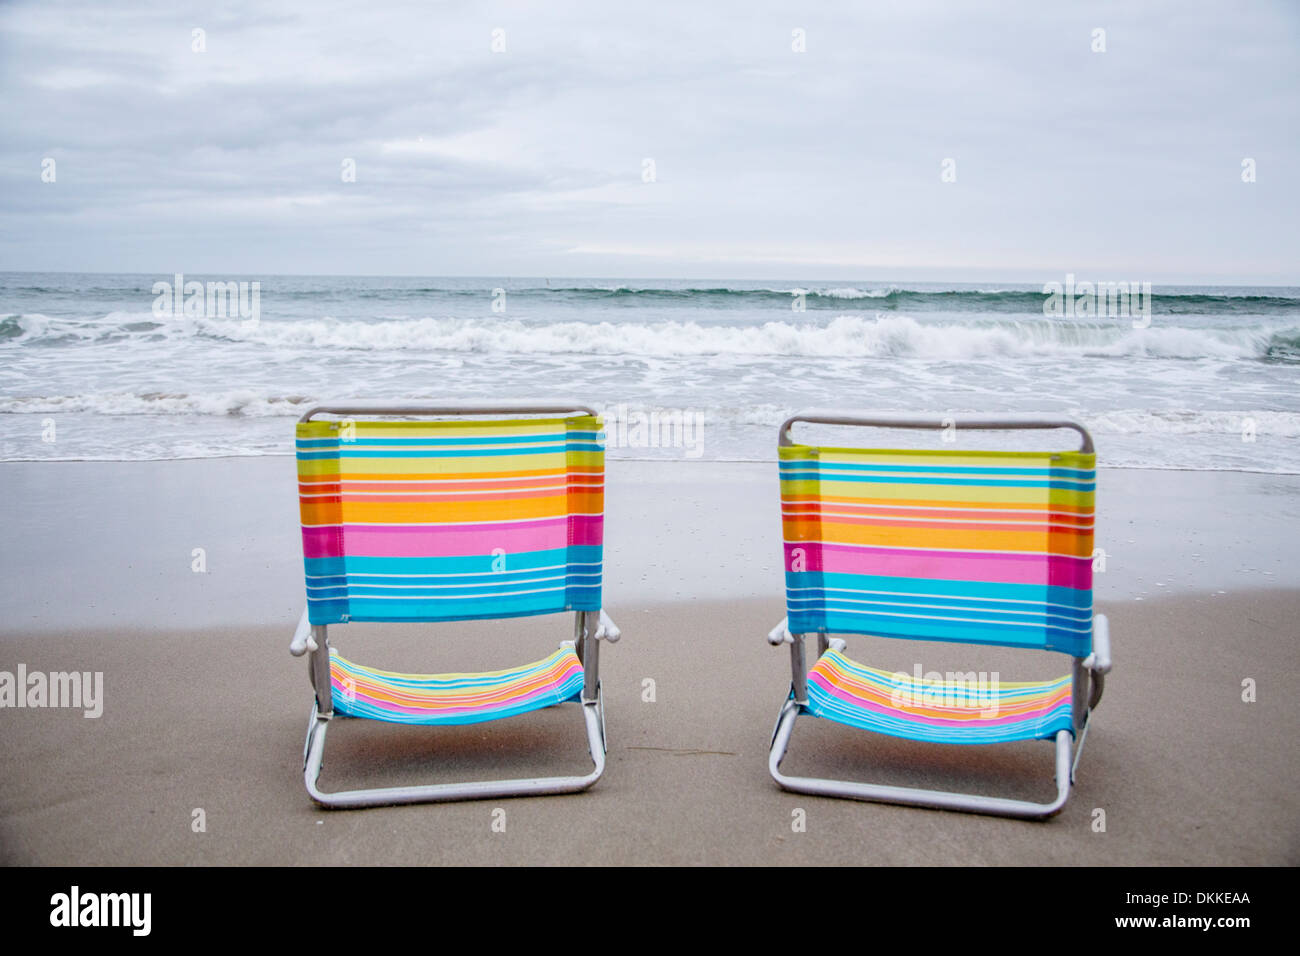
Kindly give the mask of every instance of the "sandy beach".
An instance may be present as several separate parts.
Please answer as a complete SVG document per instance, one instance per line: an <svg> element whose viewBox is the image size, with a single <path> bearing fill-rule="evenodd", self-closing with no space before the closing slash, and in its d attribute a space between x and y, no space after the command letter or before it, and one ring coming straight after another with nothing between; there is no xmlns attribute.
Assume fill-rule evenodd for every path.
<svg viewBox="0 0 1300 956"><path fill-rule="evenodd" d="M20 887L0 907L22 929L150 936L144 906L181 939L297 921L319 894L260 866L908 866L928 871L871 875L872 931L998 930L1013 942L1107 931L1263 929L1282 894L1255 888L1300 863L1300 112L1295 2L697 4L367 4L360 8L261 0L178 14L174 3L11 0L0 17L0 861ZM423 882L385 868L327 926L392 941L425 925L369 916L431 906ZM604 775L581 793L329 811L311 798L349 803L506 790L537 793L593 778L599 715L605 724ZM885 804L783 791L769 768L803 788L1032 815L1066 803L1046 821ZM597 645L604 711L589 706L593 661L560 606L622 640ZM812 691L777 719L804 676L782 639L781 620L806 636ZM307 599L343 661L305 652ZM337 689L325 734L315 723L311 664ZM1111 665L1098 710L1086 709L1108 646L1092 613L1107 614ZM845 637L844 657L818 658L819 637ZM970 866L1035 867L984 880ZM496 897L463 884L452 902ZM647 925L674 925L656 899Z"/></svg>
<svg viewBox="0 0 1300 956"><path fill-rule="evenodd" d="M782 614L775 466L770 463L610 461L605 604L626 635L602 654L609 743L607 774L581 795L338 812L317 809L301 786L301 747L311 697L304 665L286 651L302 598L292 459L272 457L175 462L1 464L0 486L17 506L6 524L0 670L104 672L103 714L92 720L73 710L0 710L0 862L8 864L947 864L1297 864L1300 858L1295 632L1300 603L1299 477L1220 472L1101 471L1098 544L1108 550L1108 567L1097 581L1098 608L1110 616L1116 666L1083 753L1074 794L1062 814L1044 825L783 793L766 775L766 744L789 678L787 654L766 645L765 632ZM395 728L348 720L332 731L322 781L328 788L585 770L586 757L577 709L569 705L522 718L465 728ZM1043 743L977 749L920 747L806 718L796 730L789 771L1039 797L1051 793L1051 749ZM332 630L334 645L374 666L431 672L506 666L543 657L570 630L567 617L424 628L353 625ZM1053 676L1063 659L1043 654L858 639L849 653L876 666L999 670L1004 680ZM806 832L790 827L795 809L806 811ZM1242 702L1246 679L1255 681L1257 701ZM497 807L505 809L505 833L492 830ZM1094 832L1097 809L1105 811L1106 831Z"/></svg>

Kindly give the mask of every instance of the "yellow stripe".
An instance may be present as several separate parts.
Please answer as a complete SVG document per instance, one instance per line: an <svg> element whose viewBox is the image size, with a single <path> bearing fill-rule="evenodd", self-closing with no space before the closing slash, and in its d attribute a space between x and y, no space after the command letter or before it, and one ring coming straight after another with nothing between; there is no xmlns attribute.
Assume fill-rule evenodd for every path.
<svg viewBox="0 0 1300 956"><path fill-rule="evenodd" d="M868 482L836 481L828 477L819 480L784 480L780 483L782 497L801 496L821 497L824 491L831 497L847 499L860 498L895 501L914 501L921 494L927 502L949 503L966 502L985 504L1021 503L1082 506L1091 511L1096 493L1054 488L1018 488L984 487L973 485L919 485L909 482L905 476L894 481ZM862 489L856 494L852 493L856 489Z"/></svg>

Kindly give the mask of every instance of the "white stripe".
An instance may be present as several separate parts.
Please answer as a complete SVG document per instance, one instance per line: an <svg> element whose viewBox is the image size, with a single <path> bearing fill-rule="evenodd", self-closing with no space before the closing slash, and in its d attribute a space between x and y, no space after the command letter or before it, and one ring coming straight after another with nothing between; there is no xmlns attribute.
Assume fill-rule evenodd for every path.
<svg viewBox="0 0 1300 956"><path fill-rule="evenodd" d="M986 487L1012 488L1025 486L1008 485L1007 482L1032 482L1037 484L1030 486L1051 489L1051 482L1062 481L1078 484L1095 483L1095 476L1071 475L1062 474L1049 476L1035 475L978 474L938 471L912 472L867 472L852 470L841 470L822 467L818 472L818 477L792 477L783 479L792 482L816 480L825 481L850 480L860 484L908 484L920 479L940 479L946 482L961 482L950 486L955 488ZM868 477L886 480L873 482L860 482L855 479ZM1068 489L1058 488L1053 490L1065 490L1086 491L1086 489Z"/></svg>
<svg viewBox="0 0 1300 956"><path fill-rule="evenodd" d="M308 482L299 477L299 485L327 484L341 482L373 483L396 482L411 484L430 484L434 485L449 482L496 482L538 480L561 477L559 472L537 475L494 477L465 476L424 479L407 479L399 472L390 476L381 476L369 478L339 478L328 481ZM565 477L598 477L582 472L565 472ZM603 487L603 471L599 476L602 480L599 485L585 484L580 487Z"/></svg>
<svg viewBox="0 0 1300 956"><path fill-rule="evenodd" d="M863 475L872 474L898 478L905 481L909 477L937 476L959 478L978 478L983 477L1007 480L1048 480L1056 476L997 474L990 473L989 469L1017 468L1022 466L1024 470L1050 470L1072 480L1080 480L1076 476L1095 476L1095 469L1054 466L1049 464L1017 466L1012 464L1002 465L963 465L934 463L926 471L882 471L890 464L878 462L842 461L825 458L812 459L784 459L779 464L786 466L783 470L809 470L807 465L823 472L833 468L832 473L838 475ZM879 469L871 472L865 469ZM786 479L791 480L811 480L807 479ZM967 469L962 472L954 469Z"/></svg>
<svg viewBox="0 0 1300 956"><path fill-rule="evenodd" d="M922 517L915 517L896 515L876 514L869 512L852 513L848 512L820 511L813 514L806 512L793 512L782 509L782 517L838 517L858 519L878 518L893 521L930 522L949 524L1010 524L1040 526L1045 525L1050 528L1060 528L1068 530L1093 530L1093 524L1065 524L1040 520L1020 520L987 517L976 519L941 517L934 516Z"/></svg>
<svg viewBox="0 0 1300 956"><path fill-rule="evenodd" d="M846 502L835 502L830 505L834 507L855 507L891 510L924 511L939 510L957 510L986 511L990 513L1024 513L1029 509L1019 509L1003 507L985 507L985 503L965 504L970 499L962 499L949 502L937 500L934 504L916 505L889 504L876 501L858 503ZM1042 513L1067 517L1079 516L1072 512L1050 509ZM783 508L796 505L796 502L782 501ZM804 502L805 507L811 504L821 504L819 499L817 502ZM991 503L997 505L1002 503Z"/></svg>
<svg viewBox="0 0 1300 956"><path fill-rule="evenodd" d="M501 524L523 524L553 521L561 521L571 517L603 517L603 513L578 513L574 512L549 517L530 519L506 519L490 521L407 523L375 522L359 522L351 521L336 523L309 525L304 525L305 528L339 528L347 526L358 527L407 528L431 528Z"/></svg>
<svg viewBox="0 0 1300 956"><path fill-rule="evenodd" d="M1072 560L1091 561L1091 556L1064 555L1053 552L979 549L981 548L960 549L929 547L910 547L821 541L792 541L784 538L784 544L805 547L815 544L864 549L868 548L882 550L905 552L917 552L921 551L973 555L979 554L988 555L1020 555L1042 557L1058 557ZM862 572L826 572L830 573L864 573Z"/></svg>
<svg viewBox="0 0 1300 956"><path fill-rule="evenodd" d="M787 593L809 591L820 593L831 591L864 594L875 594L904 597L925 597L950 600L961 600L980 601L992 603L1019 603L1079 610L1073 606L1054 602L1037 601L1022 599L967 597L954 594L936 594L909 592L886 591L870 589L838 588L787 588ZM1086 612L1091 613L1092 609L1090 605Z"/></svg>
<svg viewBox="0 0 1300 956"><path fill-rule="evenodd" d="M360 445L353 441L338 439L334 446L319 446L298 449L303 453L307 454L346 450L356 452L358 457L365 457L365 452L400 451L424 451L445 452L467 450L477 450L510 452L519 449L534 451L547 445L564 445L568 443L564 436L544 433L534 436L547 440L536 442L518 441L502 443L486 443L469 439L452 444L440 444L436 445L391 443L379 445ZM538 454L555 455L564 454L566 449L548 450ZM575 439L575 443L595 443L594 439ZM468 457L490 457L486 456L463 456Z"/></svg>
<svg viewBox="0 0 1300 956"><path fill-rule="evenodd" d="M395 574L345 571L339 574L315 575L304 575L308 579L375 577L386 578L436 578L482 576L494 577L504 573L528 573L563 569L569 567L600 567L604 562L572 562L567 564L544 566L501 572L495 571L465 572L457 573Z"/></svg>
<svg viewBox="0 0 1300 956"><path fill-rule="evenodd" d="M367 600L430 600L475 601L492 598L517 596L526 594L547 593L567 590L562 588L549 588L515 592L502 592L489 594L462 596L404 596L398 595L386 596L382 595L370 596L361 596ZM334 600L330 599L309 597L309 600Z"/></svg>
<svg viewBox="0 0 1300 956"><path fill-rule="evenodd" d="M465 489L449 491L426 490L422 491L361 491L350 489L344 481L338 492L321 494L299 494L302 499L336 497L340 492L356 497L413 497L467 495L490 495L499 496L503 493L498 489ZM549 491L568 491L568 485L555 485L515 490L522 492Z"/></svg>
<svg viewBox="0 0 1300 956"><path fill-rule="evenodd" d="M882 616L888 616L921 620L933 620L945 622L972 623L1006 626L1036 627L1039 625L1023 622L987 620L983 619L973 619L924 615L904 614L900 613L863 611L854 609L843 609L835 608L836 613L864 615L875 614ZM1058 627L1058 629L1084 634L1091 634L1091 626L1084 628Z"/></svg>
<svg viewBox="0 0 1300 956"><path fill-rule="evenodd" d="M489 584L449 584L435 585L431 584L409 585L344 583L333 585L307 585L307 591L316 591L347 589L354 592L360 589L417 590L493 587ZM567 576L562 575L521 580L509 583L519 585L561 580L568 580ZM589 574L587 575L575 575L575 577L600 578L600 574ZM574 586L593 587L595 582L583 582ZM482 595L464 595L468 598L476 598ZM512 593L530 593L528 592L508 592Z"/></svg>
<svg viewBox="0 0 1300 956"><path fill-rule="evenodd" d="M959 605L924 604L896 601L878 601L860 600L848 598L833 598L828 595L824 599L825 604L840 604L847 603L880 606L915 607L989 613L1037 617L1046 622L1050 615L1045 612L1035 611L1020 611L964 607ZM797 601L817 600L814 598L793 598Z"/></svg>
<svg viewBox="0 0 1300 956"><path fill-rule="evenodd" d="M343 588L367 588L395 590L417 590L467 588L482 588L540 583L547 581L566 580L566 575L552 575L533 578L527 578L499 585L491 583L471 584L413 584L409 585L356 583L346 582L333 585L307 585L308 590L329 590Z"/></svg>
<svg viewBox="0 0 1300 956"><path fill-rule="evenodd" d="M814 481L852 481L856 484L907 484L926 479L939 479L945 483L952 482L952 487L1018 487L1008 482L1035 483L1029 487L1051 488L1051 482L1069 482L1075 484L1095 484L1095 474L1085 472L1061 473L1048 476L958 472L931 470L919 472L865 471L841 469L823 466L817 470L817 476L792 476L782 475L782 480L789 482ZM794 468L785 471L806 471L811 470ZM857 479L884 479L877 481L861 481ZM1087 490L1058 488L1057 490Z"/></svg>

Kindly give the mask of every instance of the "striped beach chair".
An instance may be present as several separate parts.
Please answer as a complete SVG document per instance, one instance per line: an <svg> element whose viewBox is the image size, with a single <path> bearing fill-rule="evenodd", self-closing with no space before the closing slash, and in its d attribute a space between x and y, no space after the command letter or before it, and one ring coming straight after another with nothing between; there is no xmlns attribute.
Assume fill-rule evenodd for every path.
<svg viewBox="0 0 1300 956"><path fill-rule="evenodd" d="M1110 663L1107 618L1093 612L1092 583L1095 456L1089 433L1074 421L1041 419L938 420L891 415L808 411L786 420L778 434L787 616L768 636L771 644L791 646L792 685L777 721L769 753L769 772L783 789L814 794L1019 817L1049 818L1064 806L1093 709L1098 705ZM1042 739L1055 744L1057 797L1046 803L977 795L784 775L780 769L798 715L809 715L896 737L941 744L983 744ZM846 641L838 634L1041 649L1069 655L1072 673L1054 680L996 684L960 675L893 673L849 659ZM790 430L796 422L888 428L1023 429L1074 429L1082 439L1081 450L1060 452L942 451L814 447L793 443ZM818 637L818 658L806 668L805 637Z"/></svg>
<svg viewBox="0 0 1300 956"><path fill-rule="evenodd" d="M600 640L618 640L619 631L601 608L604 474L604 436L595 411L579 404L499 403L489 408L462 405L322 406L309 410L297 424L296 445L307 604L289 649L296 656L307 654L315 697L304 750L304 778L311 797L323 806L339 808L578 791L593 785L605 767L604 714L598 667ZM457 783L325 793L317 787L329 722L337 716L420 725L469 724L514 716L570 701L580 705L594 769L582 776ZM405 674L373 669L343 658L329 648L328 626L352 622L447 622L540 615L575 611L574 637L544 659L516 668L483 673Z"/></svg>

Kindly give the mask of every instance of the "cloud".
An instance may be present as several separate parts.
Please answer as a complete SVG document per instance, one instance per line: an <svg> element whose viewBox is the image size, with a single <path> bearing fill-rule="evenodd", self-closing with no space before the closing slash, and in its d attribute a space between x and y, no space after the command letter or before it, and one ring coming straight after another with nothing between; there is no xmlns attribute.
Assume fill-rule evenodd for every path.
<svg viewBox="0 0 1300 956"><path fill-rule="evenodd" d="M1051 4L832 3L808 9L773 3L616 5L560 4L227 4L219 10L160 2L123 9L87 2L51 5L22 2L0 8L0 261L6 269L306 272L651 275L714 269L717 276L846 274L845 270L991 271L1005 278L1096 269L1182 278L1300 280L1295 222L1300 211L1300 103L1294 69L1300 18L1290 4ZM1257 183L1240 182L1242 158L1257 160ZM1093 30L1106 29L1106 53L1091 52ZM940 180L943 160L955 160L956 183ZM57 181L41 182L44 159L56 161ZM806 35L806 53L791 49L796 27ZM356 182L343 181L344 160L355 162Z"/></svg>

